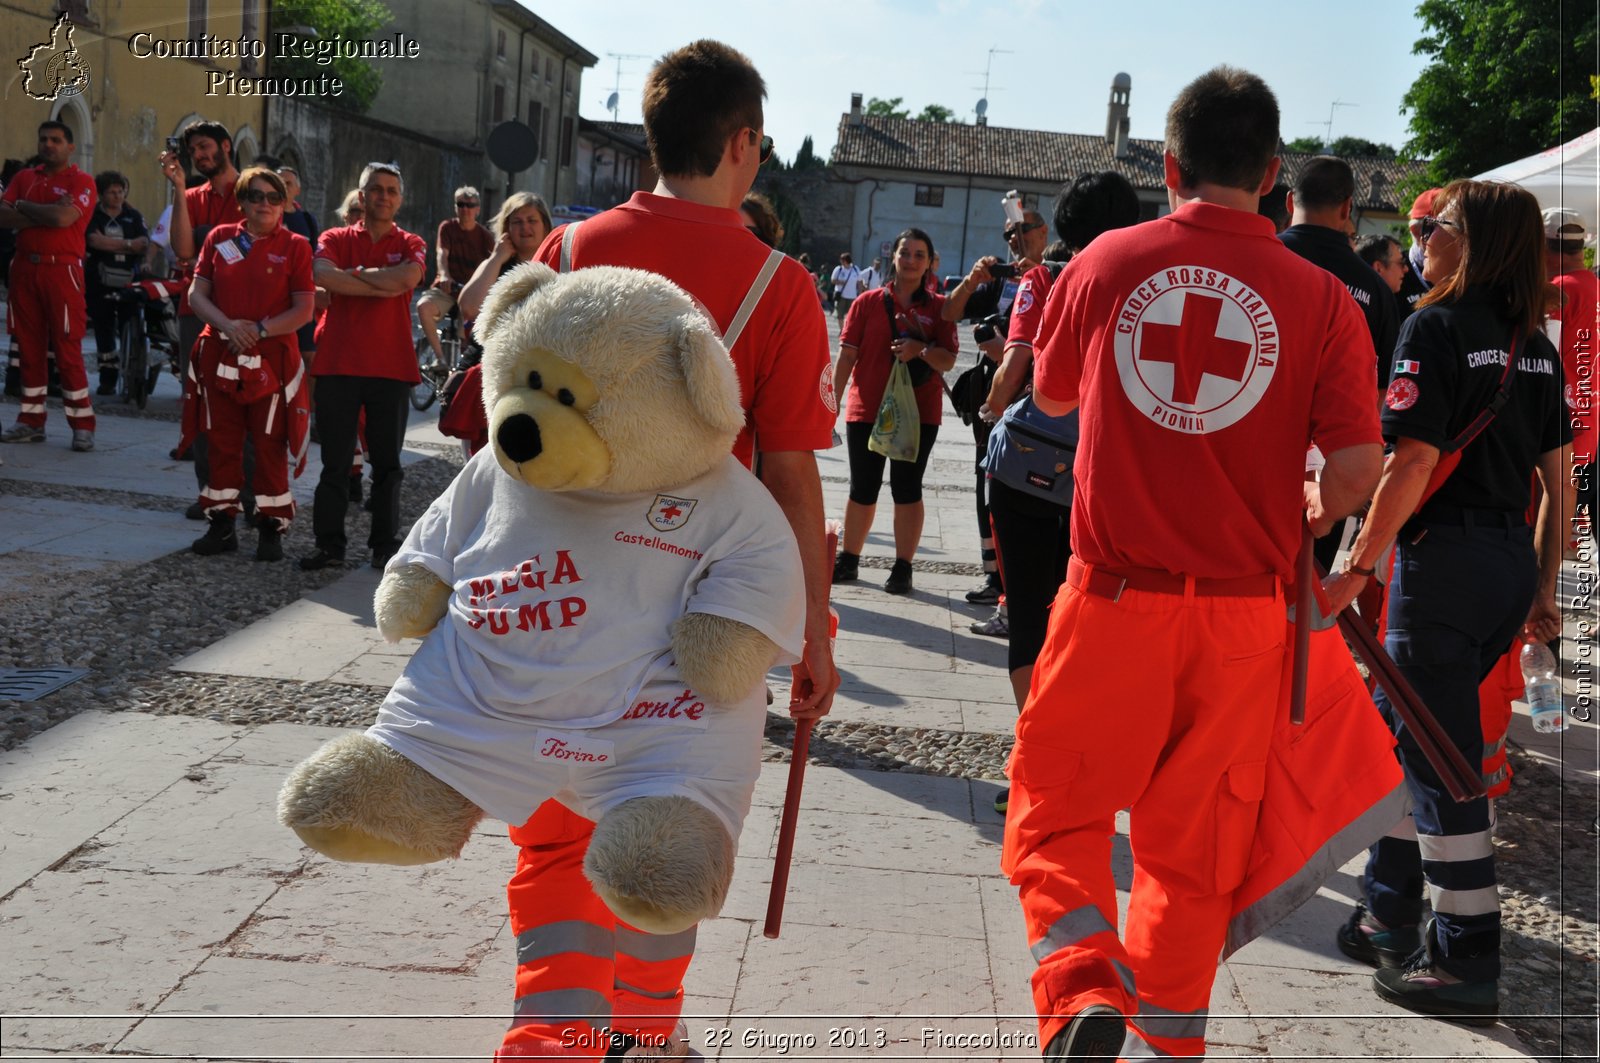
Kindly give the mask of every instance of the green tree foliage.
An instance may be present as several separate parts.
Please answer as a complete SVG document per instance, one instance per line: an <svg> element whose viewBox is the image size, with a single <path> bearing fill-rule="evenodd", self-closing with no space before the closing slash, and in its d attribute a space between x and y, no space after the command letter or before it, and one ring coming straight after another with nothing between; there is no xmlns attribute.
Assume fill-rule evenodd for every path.
<svg viewBox="0 0 1600 1063"><path fill-rule="evenodd" d="M791 167L794 171L802 171L827 168L827 160L815 154L813 139L809 134L803 140L796 154Z"/></svg>
<svg viewBox="0 0 1600 1063"><path fill-rule="evenodd" d="M274 0L270 7L269 32L274 34L290 27L311 27L317 31L317 41L326 42L339 35L346 40L364 40L373 38L393 20L393 13L379 0ZM275 53L275 41L269 41L270 75L285 78L314 78L326 74L340 78L344 85L343 94L325 98L329 105L360 113L366 111L381 88L382 75L372 61L355 58L334 58L329 66L320 66L315 58L302 56L278 58Z"/></svg>
<svg viewBox="0 0 1600 1063"><path fill-rule="evenodd" d="M1324 149L1323 141L1319 137L1311 136L1302 136L1285 143L1285 150L1300 153L1321 154Z"/></svg>
<svg viewBox="0 0 1600 1063"><path fill-rule="evenodd" d="M886 100L870 96L863 111L867 116L947 123L959 121L954 111L940 104L928 104L914 118L904 104L904 97L896 97Z"/></svg>
<svg viewBox="0 0 1600 1063"><path fill-rule="evenodd" d="M1371 141L1361 137L1345 136L1334 139L1329 153L1340 156L1372 156L1393 160L1397 155L1396 149L1390 145Z"/></svg>
<svg viewBox="0 0 1600 1063"><path fill-rule="evenodd" d="M1412 51L1431 60L1404 97L1401 111L1410 113L1407 155L1430 160L1423 179L1431 186L1484 171L1571 139L1595 126L1589 86L1596 70L1597 14L1593 0L1422 0L1416 13L1427 30Z"/></svg>

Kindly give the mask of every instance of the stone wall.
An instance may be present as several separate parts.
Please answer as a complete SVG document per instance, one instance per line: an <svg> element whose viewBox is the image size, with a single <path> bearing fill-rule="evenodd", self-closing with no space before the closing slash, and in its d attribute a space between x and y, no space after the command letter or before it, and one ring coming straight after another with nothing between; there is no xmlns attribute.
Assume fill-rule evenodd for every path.
<svg viewBox="0 0 1600 1063"><path fill-rule="evenodd" d="M439 222L454 215L450 197L455 188L466 183L481 188L485 196L484 221L489 221L504 189L484 188L487 161L482 151L451 144L377 120L324 106L301 98L274 97L270 106L267 150L284 160L297 162L304 189L301 200L324 228L337 224L335 213L345 194L355 186L363 167L371 161L397 162L404 179L405 198L397 220L401 227L424 237L430 244Z"/></svg>
<svg viewBox="0 0 1600 1063"><path fill-rule="evenodd" d="M813 270L825 265L831 270L841 252L850 249L855 195L855 185L840 180L831 170L808 170L799 172L761 172L754 189L772 198L786 224L786 248L797 256L803 252L809 254ZM855 256L860 260L859 248Z"/></svg>

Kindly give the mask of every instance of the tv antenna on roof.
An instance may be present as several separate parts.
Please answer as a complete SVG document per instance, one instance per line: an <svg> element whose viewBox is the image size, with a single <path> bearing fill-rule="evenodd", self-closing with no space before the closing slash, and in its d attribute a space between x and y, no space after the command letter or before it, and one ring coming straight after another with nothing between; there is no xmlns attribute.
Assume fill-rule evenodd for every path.
<svg viewBox="0 0 1600 1063"><path fill-rule="evenodd" d="M988 49L982 94L973 111L981 124L986 124L986 118L988 107L988 99L991 89L990 83L993 57L997 54L1014 54L1011 50L1003 49L996 46ZM1000 91L999 87L995 87L995 91Z"/></svg>
<svg viewBox="0 0 1600 1063"><path fill-rule="evenodd" d="M1348 107L1356 107L1360 104L1346 102L1335 99L1331 104L1329 119L1325 122L1312 121L1308 124L1324 125L1325 131L1323 143L1324 151L1332 151L1332 139L1331 135L1336 109L1341 106Z"/></svg>
<svg viewBox="0 0 1600 1063"><path fill-rule="evenodd" d="M608 98L605 106L611 113L613 122L619 121L619 112L622 60L643 59L653 58L647 55L619 53L613 53L607 52L607 57L617 59L614 90Z"/></svg>

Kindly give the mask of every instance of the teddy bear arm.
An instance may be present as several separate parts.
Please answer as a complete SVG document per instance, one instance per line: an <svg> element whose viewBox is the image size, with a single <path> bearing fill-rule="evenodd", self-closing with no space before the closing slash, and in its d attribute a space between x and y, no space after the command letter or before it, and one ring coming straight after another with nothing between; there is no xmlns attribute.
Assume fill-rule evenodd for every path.
<svg viewBox="0 0 1600 1063"><path fill-rule="evenodd" d="M375 614L379 630L387 641L396 642L405 638L420 638L430 632L445 615L452 589L423 565L408 564L386 572L375 594Z"/></svg>
<svg viewBox="0 0 1600 1063"><path fill-rule="evenodd" d="M671 631L672 646L680 675L690 687L713 703L731 703L749 694L778 657L778 647L764 634L741 622L705 613L689 613L672 624Z"/></svg>

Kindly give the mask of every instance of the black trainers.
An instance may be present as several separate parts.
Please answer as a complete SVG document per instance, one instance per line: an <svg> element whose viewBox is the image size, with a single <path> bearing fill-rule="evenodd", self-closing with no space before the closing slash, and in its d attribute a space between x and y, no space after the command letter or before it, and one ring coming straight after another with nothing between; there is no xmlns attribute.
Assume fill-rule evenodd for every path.
<svg viewBox="0 0 1600 1063"><path fill-rule="evenodd" d="M1472 1026L1489 1026L1498 1023L1498 980L1470 982L1458 979L1436 965L1433 949L1433 921L1431 917L1422 929L1423 943L1402 968L1381 968L1373 974L1373 988L1379 997L1414 1012L1441 1017Z"/></svg>
<svg viewBox="0 0 1600 1063"><path fill-rule="evenodd" d="M837 554L832 577L832 583L837 584L855 581L859 578L859 556L842 550Z"/></svg>
<svg viewBox="0 0 1600 1063"><path fill-rule="evenodd" d="M205 520L206 518L204 506L201 502L197 501L187 506L184 513L186 519L195 520Z"/></svg>
<svg viewBox="0 0 1600 1063"><path fill-rule="evenodd" d="M965 593L965 600L970 603L977 604L998 604L1002 589L999 576L995 573L989 573L982 582L972 589Z"/></svg>
<svg viewBox="0 0 1600 1063"><path fill-rule="evenodd" d="M210 517L207 532L191 544L191 549L194 553L204 556L212 556L227 552L232 552L238 550L238 541L234 526L234 519L231 514L226 516L220 515Z"/></svg>
<svg viewBox="0 0 1600 1063"><path fill-rule="evenodd" d="M896 559L891 569L890 574L884 585L884 589L887 593L899 595L908 595L912 593L913 587L911 562L901 559Z"/></svg>
<svg viewBox="0 0 1600 1063"><path fill-rule="evenodd" d="M282 534L275 518L261 517L257 525L258 533L258 542L255 555L257 561L275 562L283 559Z"/></svg>
<svg viewBox="0 0 1600 1063"><path fill-rule="evenodd" d="M1047 1061L1087 1060L1102 1063L1117 1063L1125 1038L1126 1026L1124 1015L1108 1005L1092 1005L1076 1015L1068 1026L1053 1038L1042 1057Z"/></svg>
<svg viewBox="0 0 1600 1063"><path fill-rule="evenodd" d="M1349 919L1337 932L1336 943L1341 952L1354 959L1380 968L1399 968L1404 966L1421 944L1417 926L1388 928L1371 915L1363 902L1357 902L1356 908Z"/></svg>
<svg viewBox="0 0 1600 1063"><path fill-rule="evenodd" d="M330 566L343 565L345 560L343 553L335 553L318 546L312 554L300 558L298 564L301 569L307 571L316 571Z"/></svg>

